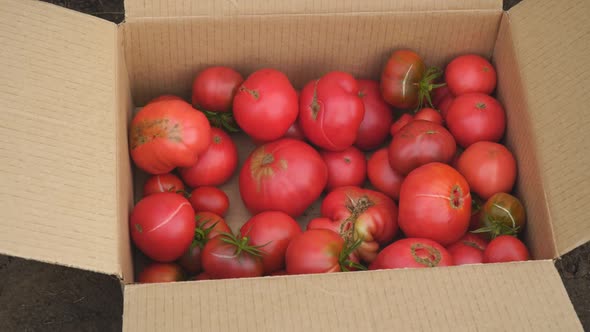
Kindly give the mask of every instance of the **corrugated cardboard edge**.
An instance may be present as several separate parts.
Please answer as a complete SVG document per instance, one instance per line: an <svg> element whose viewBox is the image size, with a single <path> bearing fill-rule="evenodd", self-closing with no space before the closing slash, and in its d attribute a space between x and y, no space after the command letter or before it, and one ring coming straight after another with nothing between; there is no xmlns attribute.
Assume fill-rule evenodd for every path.
<svg viewBox="0 0 590 332"><path fill-rule="evenodd" d="M436 331L582 331L582 327L552 261L546 260L501 264L471 265L447 268L390 270L326 274L153 284L130 285L125 287L123 327L124 331L281 331Z"/></svg>

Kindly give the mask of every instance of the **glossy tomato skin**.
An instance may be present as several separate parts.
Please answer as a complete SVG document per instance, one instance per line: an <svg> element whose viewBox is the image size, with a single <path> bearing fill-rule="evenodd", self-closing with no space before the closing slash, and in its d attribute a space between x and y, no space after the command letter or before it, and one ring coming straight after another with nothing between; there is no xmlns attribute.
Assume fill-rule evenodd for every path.
<svg viewBox="0 0 590 332"><path fill-rule="evenodd" d="M501 236L497 237L490 242L484 252L483 257L484 263L494 263L518 261L525 261L530 259L530 254L525 244L514 236L506 235Z"/></svg>
<svg viewBox="0 0 590 332"><path fill-rule="evenodd" d="M455 265L476 264L483 263L483 252L487 246L488 243L480 237L476 235L470 233L466 233L460 240L452 244L447 247L448 252L452 255Z"/></svg>
<svg viewBox="0 0 590 332"><path fill-rule="evenodd" d="M228 134L220 128L213 127L211 130L211 143L207 150L202 154L197 162L189 167L184 167L179 169L180 174L185 183L191 187L208 186L218 186L228 181L234 173L238 164L238 153L236 145Z"/></svg>
<svg viewBox="0 0 590 332"><path fill-rule="evenodd" d="M159 283L180 281L185 279L184 271L181 268L181 267L174 263L152 263L145 267L140 273L138 277L138 283Z"/></svg>
<svg viewBox="0 0 590 332"><path fill-rule="evenodd" d="M137 113L131 121L129 137L130 153L135 165L150 174L161 174L168 173L177 167L184 167L193 165L209 146L211 140L210 135L211 128L207 119L202 113L197 111L189 104L179 99L166 99L149 103Z"/></svg>
<svg viewBox="0 0 590 332"><path fill-rule="evenodd" d="M226 193L220 189L215 187L204 186L194 189L191 193L189 200L193 208L196 212L205 211L212 212L220 216L225 216L229 207L230 202L228 197Z"/></svg>
<svg viewBox="0 0 590 332"><path fill-rule="evenodd" d="M442 115L436 110L432 108L421 108L414 116L414 120L424 120L436 123L437 124L442 125L443 121Z"/></svg>
<svg viewBox="0 0 590 332"><path fill-rule="evenodd" d="M404 127L399 133L394 136L392 141L389 146L389 159L391 167L400 174L406 175L414 169L422 165L432 162L450 163L456 151L456 143L451 133L442 126L433 122L422 120L414 120Z"/></svg>
<svg viewBox="0 0 590 332"><path fill-rule="evenodd" d="M170 173L165 173L167 174L154 175L149 178L146 181L143 188L143 195L144 197L157 192L172 192L176 193L185 189L184 185L180 178Z"/></svg>
<svg viewBox="0 0 590 332"><path fill-rule="evenodd" d="M477 142L465 150L460 156L457 162L457 169L466 179L472 191L485 200L489 199L494 194L500 192L510 192L512 189L516 180L517 172L516 161L513 155L506 147L501 144L493 142Z"/></svg>
<svg viewBox="0 0 590 332"><path fill-rule="evenodd" d="M238 253L237 247L233 244L223 241L228 238L224 235L220 235L209 240L202 250L202 267L209 277L213 279L241 278L263 276L263 266L261 258L248 252L243 250Z"/></svg>
<svg viewBox="0 0 590 332"><path fill-rule="evenodd" d="M400 118L393 123L390 128L390 133L392 137L396 135L402 129L414 119L413 115L405 113L400 116Z"/></svg>
<svg viewBox="0 0 590 332"><path fill-rule="evenodd" d="M254 246L263 246L259 248L263 252L262 261L264 269L264 274L270 274L274 272L285 268L285 256L287 248L293 238L302 233L302 230L295 220L285 213L276 211L267 211L258 214L249 219L240 229L240 235L249 239L249 243Z"/></svg>
<svg viewBox="0 0 590 332"><path fill-rule="evenodd" d="M416 108L419 104L419 84L424 77L426 71L426 67L422 59L417 53L410 50L396 50L390 56L381 74L380 87L381 94L386 102L392 106L397 108L404 109Z"/></svg>
<svg viewBox="0 0 590 332"><path fill-rule="evenodd" d="M346 240L352 242L358 239L363 240L355 252L362 261L370 262L374 260L380 247L391 242L398 231L397 218L398 208L394 201L383 193L363 188L350 186L337 188L328 194L323 201L321 207L321 215L333 221L328 224L320 219L314 219L308 224L308 229L326 228L338 233Z"/></svg>
<svg viewBox="0 0 590 332"><path fill-rule="evenodd" d="M480 93L470 93L456 97L450 106L448 112L446 119L447 126L457 141L458 144L465 148L479 141L489 141L498 142L504 135L506 124L506 117L504 109L500 103L494 98L488 95Z"/></svg>
<svg viewBox="0 0 590 332"><path fill-rule="evenodd" d="M369 267L370 270L406 268L422 268L442 266L450 266L454 265L453 259L446 249L438 243L429 239L419 238L406 238L394 242L382 250Z"/></svg>
<svg viewBox="0 0 590 332"><path fill-rule="evenodd" d="M299 140L285 138L262 145L255 149L246 160L239 177L239 186L241 197L247 209L253 214L271 210L284 212L294 218L299 216L320 196L326 185L328 177L327 166L317 151L309 145Z"/></svg>
<svg viewBox="0 0 590 332"><path fill-rule="evenodd" d="M455 58L448 64L445 70L445 80L450 91L453 95L458 96L468 93L478 93L491 94L494 90L496 86L496 71L489 61L479 55L473 54L466 54Z"/></svg>
<svg viewBox="0 0 590 332"><path fill-rule="evenodd" d="M369 159L367 165L367 173L370 183L379 191L387 195L393 199L398 201L400 190L404 177L400 174L393 170L389 162L388 148L383 148L376 151Z"/></svg>
<svg viewBox="0 0 590 332"><path fill-rule="evenodd" d="M290 243L287 249L285 257L286 267L286 272L291 275L296 274L329 273L342 271L339 261L340 254L344 247L344 241L340 235L330 230L324 229L312 229L304 232L295 237Z"/></svg>
<svg viewBox="0 0 590 332"><path fill-rule="evenodd" d="M284 136L291 125L296 121L298 114L298 103L297 94L286 75L278 70L265 68L252 73L240 86L234 98L233 107L235 119L242 130L255 140L265 142L275 140Z"/></svg>
<svg viewBox="0 0 590 332"><path fill-rule="evenodd" d="M499 192L490 197L483 206L480 216L478 231L483 231L482 235L490 238L494 238L500 235L516 235L522 232L526 222L526 217L525 210L519 199L507 193Z"/></svg>
<svg viewBox="0 0 590 332"><path fill-rule="evenodd" d="M468 184L461 174L448 165L434 162L420 167L411 172L405 179L401 186L399 204L399 225L406 236L411 237L429 238L443 245L448 245L458 240L464 235L468 228L471 215L471 197Z"/></svg>
<svg viewBox="0 0 590 332"><path fill-rule="evenodd" d="M170 262L175 260L180 257L189 246L193 238L195 214L189 202L181 195L167 192L165 193L155 193L140 200L133 209L129 221L131 237L135 245L147 256L153 260L160 262Z"/></svg>
<svg viewBox="0 0 590 332"><path fill-rule="evenodd" d="M364 105L365 113L357 134L357 138L355 142L355 146L362 150L367 151L375 149L385 142L389 132L390 127L393 121L393 114L387 103L383 99L380 93L378 81L369 80L358 80L359 88L359 92Z"/></svg>
<svg viewBox="0 0 590 332"><path fill-rule="evenodd" d="M205 69L199 73L193 81L192 92L192 103L194 107L200 110L223 112L227 112L231 111L233 100L238 88L244 80L241 74L229 67L223 66L214 66Z"/></svg>
<svg viewBox="0 0 590 332"><path fill-rule="evenodd" d="M312 143L325 150L334 151L341 151L353 145L357 138L358 131L365 115L363 100L359 95L359 85L356 79L348 73L333 71L314 81L307 83L301 92L299 108L300 112L298 121L307 139Z"/></svg>
<svg viewBox="0 0 590 332"><path fill-rule="evenodd" d="M337 152L329 151L322 151L320 154L328 169L328 181L325 189L329 192L335 188L345 186L361 186L365 181L367 173L367 162L365 156L358 148L351 146L345 150Z"/></svg>

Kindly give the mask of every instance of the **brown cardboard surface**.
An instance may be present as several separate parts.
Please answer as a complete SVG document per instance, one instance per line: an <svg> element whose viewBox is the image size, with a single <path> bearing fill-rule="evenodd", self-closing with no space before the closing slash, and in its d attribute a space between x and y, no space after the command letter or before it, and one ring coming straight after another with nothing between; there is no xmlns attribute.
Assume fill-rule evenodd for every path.
<svg viewBox="0 0 590 332"><path fill-rule="evenodd" d="M590 222L588 222L587 201L590 196L590 178L588 174L590 162L590 113L584 103L590 94L590 65L589 61L590 47L590 22L587 17L590 12L590 2L586 0L569 0L556 3L549 0L525 1L511 10L509 15L516 56L520 70L534 134L536 138L537 155L542 175L542 186L537 189L544 191L547 201L555 235L558 252L563 254L590 240Z"/></svg>
<svg viewBox="0 0 590 332"><path fill-rule="evenodd" d="M335 13L347 13L405 11L429 11L452 10L481 9L502 9L502 0L427 0L413 1L409 0L399 1L375 0L364 1L348 0L299 0L295 1L283 0L266 1L262 0L202 0L198 1L190 0L125 0L125 11L126 17L161 17L251 15L290 14Z"/></svg>
<svg viewBox="0 0 590 332"><path fill-rule="evenodd" d="M125 287L123 327L125 331L360 331L581 331L582 327L552 262L548 260L519 263L476 265L449 268L397 270L224 280L159 284L130 285Z"/></svg>
<svg viewBox="0 0 590 332"><path fill-rule="evenodd" d="M4 213L0 219L0 253L112 274L121 275L121 269L117 249L119 245L117 215L114 208L117 204L116 184L116 142L113 133L115 122L115 87L116 25L102 20L37 1L17 1L1 0L0 5L0 123L0 209Z"/></svg>

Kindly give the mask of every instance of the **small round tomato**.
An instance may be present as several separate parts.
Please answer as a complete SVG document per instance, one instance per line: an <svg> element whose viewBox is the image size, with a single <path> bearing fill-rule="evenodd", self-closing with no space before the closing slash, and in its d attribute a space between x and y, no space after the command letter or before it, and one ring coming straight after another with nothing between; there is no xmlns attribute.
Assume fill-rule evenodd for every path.
<svg viewBox="0 0 590 332"><path fill-rule="evenodd" d="M453 168L445 164L434 162L420 167L411 172L405 179L401 186L399 202L399 214L398 219L400 227L406 236L411 237L429 238L443 245L447 245L457 241L464 235L468 228L471 215L471 197L467 181Z"/></svg>
<svg viewBox="0 0 590 332"><path fill-rule="evenodd" d="M176 193L185 189L183 182L176 176L167 172L166 174L156 175L152 176L146 180L143 189L143 195L144 197L154 193L161 192L171 192Z"/></svg>
<svg viewBox="0 0 590 332"><path fill-rule="evenodd" d="M229 198L225 192L215 187L204 186L195 189L191 192L189 200L192 204L193 208L196 212L205 211L213 212L218 215L224 217L229 207Z"/></svg>
<svg viewBox="0 0 590 332"><path fill-rule="evenodd" d="M450 106L446 118L447 126L459 145L466 148L475 143L481 141L489 141L498 142L503 137L506 125L506 117L504 109L500 103L494 98L488 95L480 93L471 93L456 97Z"/></svg>
<svg viewBox="0 0 590 332"><path fill-rule="evenodd" d="M347 186L360 186L365 182L367 171L367 162L364 154L358 149L352 146L341 152L323 151L320 153L328 169L328 180L325 188L328 192L338 187Z"/></svg>
<svg viewBox="0 0 590 332"><path fill-rule="evenodd" d="M450 266L454 265L452 257L445 248L438 243L429 239L417 238L407 238L396 241L383 249L369 267L370 270L406 268L422 268L442 266Z"/></svg>
<svg viewBox="0 0 590 332"><path fill-rule="evenodd" d="M379 191L387 195L395 200L399 200L399 193L404 177L392 169L392 168L389 162L388 149L386 148L382 148L375 152L369 159L367 166L367 173L370 183Z"/></svg>
<svg viewBox="0 0 590 332"><path fill-rule="evenodd" d="M405 175L414 169L422 165L432 162L450 163L456 151L456 143L451 133L442 126L433 122L422 120L414 120L404 127L399 133L394 136L389 148L389 159L391 167L399 174Z"/></svg>
<svg viewBox="0 0 590 332"><path fill-rule="evenodd" d="M364 104L365 114L357 134L355 145L359 148L365 151L374 149L384 143L388 135L390 127L393 121L393 114L387 103L383 99L379 90L379 82L370 80L358 80L360 95Z"/></svg>
<svg viewBox="0 0 590 332"><path fill-rule="evenodd" d="M194 80L192 88L192 103L195 108L202 110L222 112L227 112L231 111L232 103L238 88L244 80L241 74L229 67L221 66L216 66L207 68L199 73Z"/></svg>
<svg viewBox="0 0 590 332"><path fill-rule="evenodd" d="M423 108L417 112L414 116L414 120L424 120L436 123L437 124L442 125L443 121L442 114L441 116L440 112L432 108Z"/></svg>
<svg viewBox="0 0 590 332"><path fill-rule="evenodd" d="M516 235L523 230L526 220L524 207L517 198L507 193L501 193L495 194L487 200L480 215L479 227L476 231L492 239L500 235Z"/></svg>
<svg viewBox="0 0 590 332"><path fill-rule="evenodd" d="M179 281L184 280L185 276L183 271L179 265L172 263L152 263L147 266L139 273L138 280L139 283L159 283Z"/></svg>
<svg viewBox="0 0 590 332"><path fill-rule="evenodd" d="M492 240L488 245L483 254L483 263L493 263L517 261L525 261L529 259L530 255L528 250L524 243L514 236L506 235L501 235Z"/></svg>
<svg viewBox="0 0 590 332"><path fill-rule="evenodd" d="M458 96L468 93L478 93L491 94L496 86L496 71L489 61L479 55L471 54L455 57L447 66L445 70L445 80L451 93Z"/></svg>
<svg viewBox="0 0 590 332"><path fill-rule="evenodd" d="M400 116L400 118L393 123L390 128L390 133L392 137L396 135L402 129L414 119L413 115L405 113Z"/></svg>
<svg viewBox="0 0 590 332"><path fill-rule="evenodd" d="M301 229L295 220L285 213L277 211L266 211L258 214L249 219L240 229L240 236L249 238L249 244L258 247L262 253L262 261L264 269L264 273L268 274L285 268L285 255L288 245L294 237L302 233Z"/></svg>
<svg viewBox="0 0 590 332"><path fill-rule="evenodd" d="M504 146L500 144L492 142L477 142L469 147L462 153L457 162L457 169L466 179L472 191L485 200L489 199L493 194L500 192L511 192L517 176L516 161L512 153Z"/></svg>
<svg viewBox="0 0 590 332"><path fill-rule="evenodd" d="M483 252L487 246L488 243L480 237L474 234L466 233L460 240L454 243L447 247L448 252L453 256L454 264L456 265L475 264L483 262Z"/></svg>
<svg viewBox="0 0 590 332"><path fill-rule="evenodd" d="M229 233L224 233L209 240L202 250L202 266L205 272L213 279L240 278L262 276L263 272L262 253L260 249L249 244L247 238L237 237Z"/></svg>

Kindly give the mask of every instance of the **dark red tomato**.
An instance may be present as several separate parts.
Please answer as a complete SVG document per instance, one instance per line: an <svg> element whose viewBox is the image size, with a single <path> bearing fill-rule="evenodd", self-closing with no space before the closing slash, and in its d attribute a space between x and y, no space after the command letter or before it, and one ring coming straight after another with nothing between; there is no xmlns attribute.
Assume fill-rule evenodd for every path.
<svg viewBox="0 0 590 332"><path fill-rule="evenodd" d="M440 87L432 90L432 101L434 108L438 108L441 103L448 95L452 95L447 85Z"/></svg>
<svg viewBox="0 0 590 332"><path fill-rule="evenodd" d="M406 268L422 268L442 266L450 266L454 265L452 257L445 248L436 242L428 239L420 238L406 238L395 242L383 249L369 267L370 270Z"/></svg>
<svg viewBox="0 0 590 332"><path fill-rule="evenodd" d="M385 142L389 132L390 127L393 121L393 114L388 104L383 99L380 93L378 81L369 80L358 80L360 95L364 104L365 113L357 134L355 145L359 148L366 151L375 149Z"/></svg>
<svg viewBox="0 0 590 332"><path fill-rule="evenodd" d="M528 250L524 243L514 236L506 235L498 236L490 242L484 252L483 257L483 263L495 263L517 261L525 261L530 259L530 255Z"/></svg>
<svg viewBox="0 0 590 332"><path fill-rule="evenodd" d="M390 133L392 137L396 135L402 129L414 119L412 115L405 113L400 116L400 118L393 123L390 128Z"/></svg>
<svg viewBox="0 0 590 332"><path fill-rule="evenodd" d="M184 273L180 266L176 264L172 263L152 263L147 266L139 273L138 280L139 283L159 283L180 281L185 279Z"/></svg>
<svg viewBox="0 0 590 332"><path fill-rule="evenodd" d="M443 121L442 116L438 111L432 108L423 108L417 112L414 116L414 120L424 120L436 123L440 125L442 125Z"/></svg>
<svg viewBox="0 0 590 332"><path fill-rule="evenodd" d="M495 99L489 95L478 93L472 93L459 96L454 100L449 109L446 119L447 126L455 138L458 144L466 148L472 144L481 141L490 141L497 142L503 137L506 125L506 119L505 112L501 104Z"/></svg>
<svg viewBox="0 0 590 332"><path fill-rule="evenodd" d="M389 162L388 148L382 148L375 152L369 159L367 166L367 172L370 183L379 191L387 195L395 200L399 200L399 193L404 177L392 169Z"/></svg>
<svg viewBox="0 0 590 332"><path fill-rule="evenodd" d="M306 84L301 93L300 100L300 106L299 123L306 137L309 141L323 149L331 151L341 151L351 146L357 139L358 132L365 113L363 101L360 95L359 85L356 79L348 73L334 71L323 76L319 79Z"/></svg>
<svg viewBox="0 0 590 332"><path fill-rule="evenodd" d="M207 273L203 272L199 274L192 277L191 280L199 281L202 280L210 280L211 278Z"/></svg>
<svg viewBox="0 0 590 332"><path fill-rule="evenodd" d="M477 231L480 234L489 238L494 238L500 235L516 235L520 233L524 227L526 220L525 210L519 199L507 193L500 192L495 194L487 200L482 210Z"/></svg>
<svg viewBox="0 0 590 332"><path fill-rule="evenodd" d="M308 230L297 236L291 241L287 249L285 258L286 266L286 272L291 275L298 274L327 273L351 270L358 261L354 258L341 252L348 250L345 246L345 242L340 235L330 230L324 229L313 229Z"/></svg>
<svg viewBox="0 0 590 332"><path fill-rule="evenodd" d="M483 252L487 246L487 242L480 237L474 234L466 233L460 240L454 243L447 247L448 252L453 256L454 263L455 265L476 264L483 262Z"/></svg>
<svg viewBox="0 0 590 332"><path fill-rule="evenodd" d="M422 120L414 120L403 128L399 133L394 136L388 150L390 164L393 170L402 175L406 175L415 168L428 163L435 162L449 163L452 159L456 151L456 143L451 133L442 126L433 122Z"/></svg>
<svg viewBox="0 0 590 332"><path fill-rule="evenodd" d="M233 109L235 119L242 130L255 140L262 141L271 141L283 137L289 128L296 120L299 112L297 94L289 80L285 74L275 69L261 69L251 74L240 86L234 98Z"/></svg>
<svg viewBox="0 0 590 332"><path fill-rule="evenodd" d="M341 152L324 151L320 152L321 155L328 168L328 181L325 189L329 192L335 188L345 186L361 186L365 181L367 173L367 162L364 154L358 149L352 146Z"/></svg>
<svg viewBox="0 0 590 332"><path fill-rule="evenodd" d="M202 266L205 272L213 279L241 278L263 276L262 252L257 248L249 244L247 238L237 237L229 233L225 233L215 237L208 241L204 247L202 253Z"/></svg>
<svg viewBox="0 0 590 332"><path fill-rule="evenodd" d="M419 167L411 172L405 179L401 186L399 204L399 225L406 236L411 237L429 238L443 245L448 245L460 239L467 230L471 216L471 197L468 184L461 174L448 165L436 162Z"/></svg>
<svg viewBox="0 0 590 332"><path fill-rule="evenodd" d="M253 215L265 211L282 211L294 218L299 216L320 196L326 185L328 177L327 166L317 151L309 145L299 140L284 138L258 147L251 153L245 162L239 176L239 186L241 197L246 207Z"/></svg>
<svg viewBox="0 0 590 332"><path fill-rule="evenodd" d="M189 200L192 204L193 208L196 212L205 211L212 212L220 216L225 216L227 211L229 207L229 199L225 192L215 187L209 187L205 186L194 189L191 193Z"/></svg>
<svg viewBox="0 0 590 332"><path fill-rule="evenodd" d="M161 174L168 173L177 167L185 167L193 165L201 154L205 152L211 142L210 133L211 129L208 120L202 113L197 111L189 104L179 99L168 99L149 103L136 114L130 124L130 154L135 164L141 169L151 174Z"/></svg>
<svg viewBox="0 0 590 332"><path fill-rule="evenodd" d="M448 112L451 106L455 99L455 97L450 94L443 98L439 104L438 108L440 111L442 117L444 122L448 121L446 120L447 118Z"/></svg>
<svg viewBox="0 0 590 332"><path fill-rule="evenodd" d="M231 111L233 100L238 88L244 80L241 74L231 68L223 66L214 66L201 71L197 76L193 82L192 91L192 103L194 107L200 110L223 112L227 112Z"/></svg>
<svg viewBox="0 0 590 332"><path fill-rule="evenodd" d="M427 69L421 57L416 53L410 50L397 50L392 53L387 62L381 74L380 90L384 100L392 106L403 109L417 108L421 107L428 98L427 96L436 85L431 84L441 75L440 70L433 68Z"/></svg>
<svg viewBox="0 0 590 332"><path fill-rule="evenodd" d="M193 238L195 224L194 223L195 214L188 200L181 195L174 193L166 192L152 194L141 199L133 209L129 221L131 237L135 245L147 256L153 260L160 262L171 262L180 257L190 245Z"/></svg>
<svg viewBox="0 0 590 332"><path fill-rule="evenodd" d="M511 192L517 176L516 161L512 153L504 146L498 143L490 142L477 142L469 147L462 153L457 162L457 169L466 179L472 191L485 200L489 199L494 194L500 192Z"/></svg>
<svg viewBox="0 0 590 332"><path fill-rule="evenodd" d="M445 70L445 80L450 91L453 95L458 96L469 93L478 93L491 94L496 86L496 71L489 61L479 55L471 54L456 57L448 64Z"/></svg>
<svg viewBox="0 0 590 332"><path fill-rule="evenodd" d="M211 144L195 164L189 167L180 168L179 172L182 178L188 186L192 187L207 186L218 186L228 181L234 173L238 164L238 153L236 145L228 134L221 129L217 128L211 128Z"/></svg>
<svg viewBox="0 0 590 332"><path fill-rule="evenodd" d="M267 211L254 216L245 223L240 229L240 236L249 238L249 244L258 247L262 253L262 261L265 275L285 268L285 254L289 244L294 237L302 233L302 230L295 220L285 213L276 211Z"/></svg>
<svg viewBox="0 0 590 332"><path fill-rule="evenodd" d="M148 104L151 103L162 101L173 100L179 100L183 101L183 99L177 96L173 95L161 95L149 101Z"/></svg>
<svg viewBox="0 0 590 332"><path fill-rule="evenodd" d="M298 121L295 121L289 128L286 133L284 137L287 138L291 138L301 140L305 140L305 136L300 126Z"/></svg>
<svg viewBox="0 0 590 332"><path fill-rule="evenodd" d="M143 190L143 195L144 197L157 192L172 192L176 193L179 191L184 191L184 185L182 181L176 176L167 172L166 174L156 175L152 176L145 182Z"/></svg>

